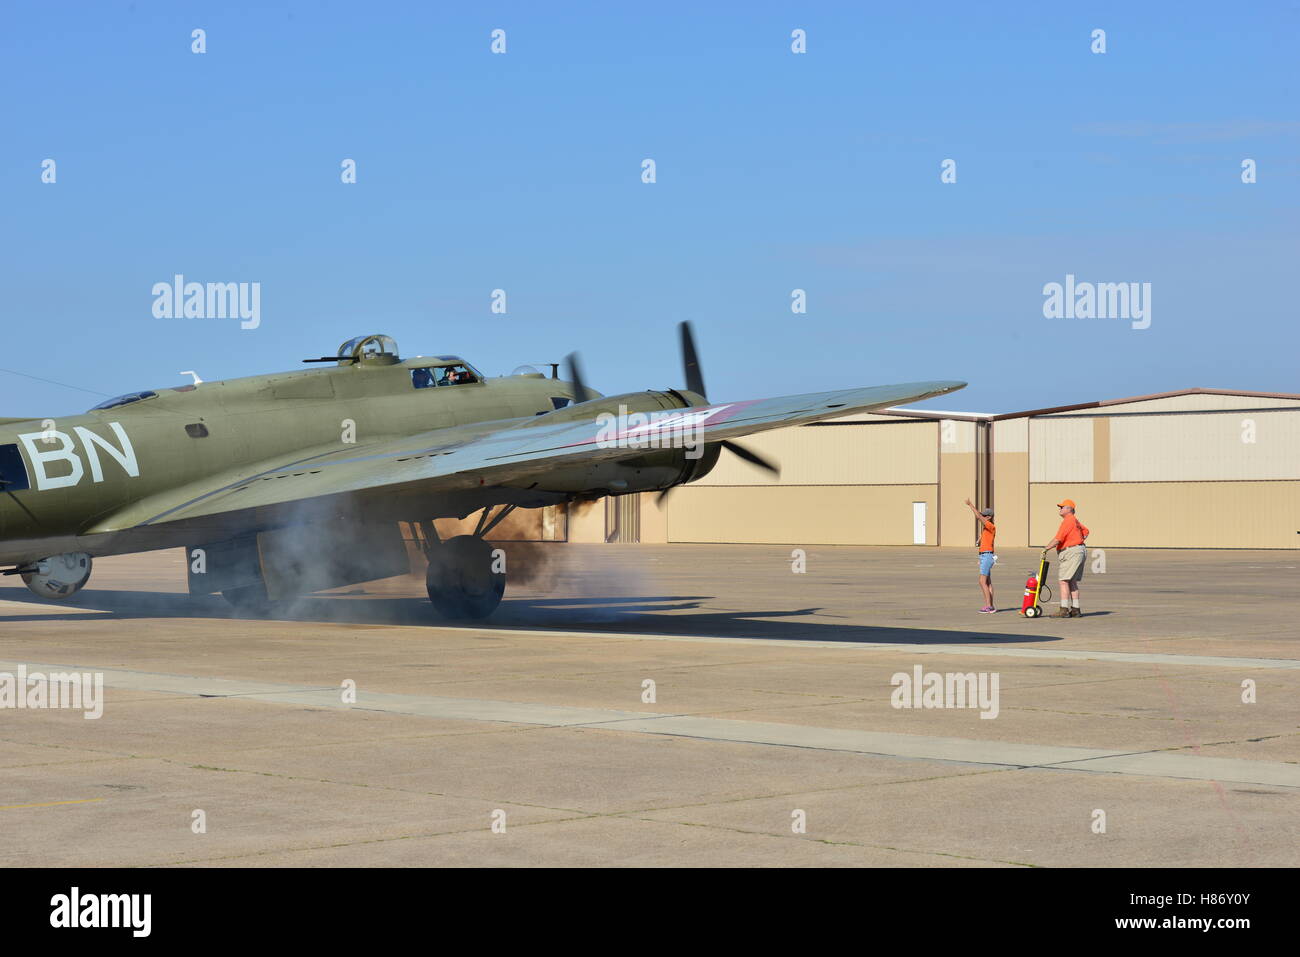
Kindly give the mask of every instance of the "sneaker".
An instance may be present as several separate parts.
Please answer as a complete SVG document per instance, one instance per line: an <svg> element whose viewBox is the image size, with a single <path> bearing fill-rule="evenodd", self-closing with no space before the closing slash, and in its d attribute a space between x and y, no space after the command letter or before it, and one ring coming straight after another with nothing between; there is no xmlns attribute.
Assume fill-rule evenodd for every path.
<svg viewBox="0 0 1300 957"><path fill-rule="evenodd" d="M991 606L985 606L979 609L979 613L995 613L997 609Z"/></svg>
<svg viewBox="0 0 1300 957"><path fill-rule="evenodd" d="M1082 617L1081 609L1077 607L1072 607L1070 610L1070 617L1075 618Z"/></svg>
<svg viewBox="0 0 1300 957"><path fill-rule="evenodd" d="M1058 609L1058 611L1049 617L1058 618L1066 618L1077 617L1072 614L1073 609L1062 607Z"/></svg>

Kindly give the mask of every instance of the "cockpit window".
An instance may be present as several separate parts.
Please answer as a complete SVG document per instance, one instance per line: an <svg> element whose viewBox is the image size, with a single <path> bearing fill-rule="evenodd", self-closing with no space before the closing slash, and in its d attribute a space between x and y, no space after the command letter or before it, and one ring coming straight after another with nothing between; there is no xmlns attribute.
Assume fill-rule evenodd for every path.
<svg viewBox="0 0 1300 957"><path fill-rule="evenodd" d="M442 367L415 368L411 370L411 378L413 387L417 389L445 386L466 384L480 381L479 377L464 364L458 364Z"/></svg>
<svg viewBox="0 0 1300 957"><path fill-rule="evenodd" d="M477 382L478 378L463 364L444 367L440 370L442 374L438 377L437 385L458 385Z"/></svg>
<svg viewBox="0 0 1300 957"><path fill-rule="evenodd" d="M151 398L156 397L156 392L152 391L142 391L126 394L107 400L93 407L90 411L105 410L129 404Z"/></svg>

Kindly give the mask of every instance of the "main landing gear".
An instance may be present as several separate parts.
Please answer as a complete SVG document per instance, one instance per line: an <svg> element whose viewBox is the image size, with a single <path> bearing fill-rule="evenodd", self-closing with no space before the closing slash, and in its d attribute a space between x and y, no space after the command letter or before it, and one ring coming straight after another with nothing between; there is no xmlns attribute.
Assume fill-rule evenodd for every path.
<svg viewBox="0 0 1300 957"><path fill-rule="evenodd" d="M483 538L516 507L508 504L489 520L490 508L485 508L473 535L460 535L442 542L431 520L423 522L419 526L423 534L423 547L428 561L426 588L430 601L441 616L448 619L480 619L489 616L498 606L504 594L506 582L504 553L496 549Z"/></svg>

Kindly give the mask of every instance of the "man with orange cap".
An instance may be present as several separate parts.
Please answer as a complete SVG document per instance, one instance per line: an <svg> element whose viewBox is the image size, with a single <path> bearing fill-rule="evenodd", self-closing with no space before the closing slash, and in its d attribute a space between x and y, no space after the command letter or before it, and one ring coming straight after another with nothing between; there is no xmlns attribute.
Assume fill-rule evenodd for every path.
<svg viewBox="0 0 1300 957"><path fill-rule="evenodd" d="M1058 555L1060 593L1060 610L1052 617L1063 618L1081 617L1079 587L1086 558L1086 548L1084 543L1090 531L1080 523L1076 515L1076 506L1074 500L1066 499L1057 505L1062 521L1055 536L1043 550L1056 548Z"/></svg>

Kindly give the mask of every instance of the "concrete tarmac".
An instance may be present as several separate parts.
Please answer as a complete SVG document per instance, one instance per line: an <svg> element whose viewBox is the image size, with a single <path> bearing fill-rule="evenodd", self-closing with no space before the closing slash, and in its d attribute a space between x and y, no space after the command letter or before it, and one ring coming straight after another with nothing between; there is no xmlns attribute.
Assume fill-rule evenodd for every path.
<svg viewBox="0 0 1300 957"><path fill-rule="evenodd" d="M790 548L759 546L505 545L512 582L500 611L484 624L437 623L417 576L356 585L282 606L266 619L235 614L220 597L187 596L183 552L172 551L100 560L87 589L60 605L37 600L14 578L0 579L0 706L6 673L89 672L103 676L102 717L87 721L82 710L0 707L0 861L6 865L459 866L1294 866L1300 862L1300 607L1297 552L1095 550L1082 586L1083 618L1026 620L1015 613L1036 552L1006 549L994 572L1000 613L981 616L975 555L953 549L808 547L801 565ZM915 699L903 699L902 679L921 675Z"/></svg>

